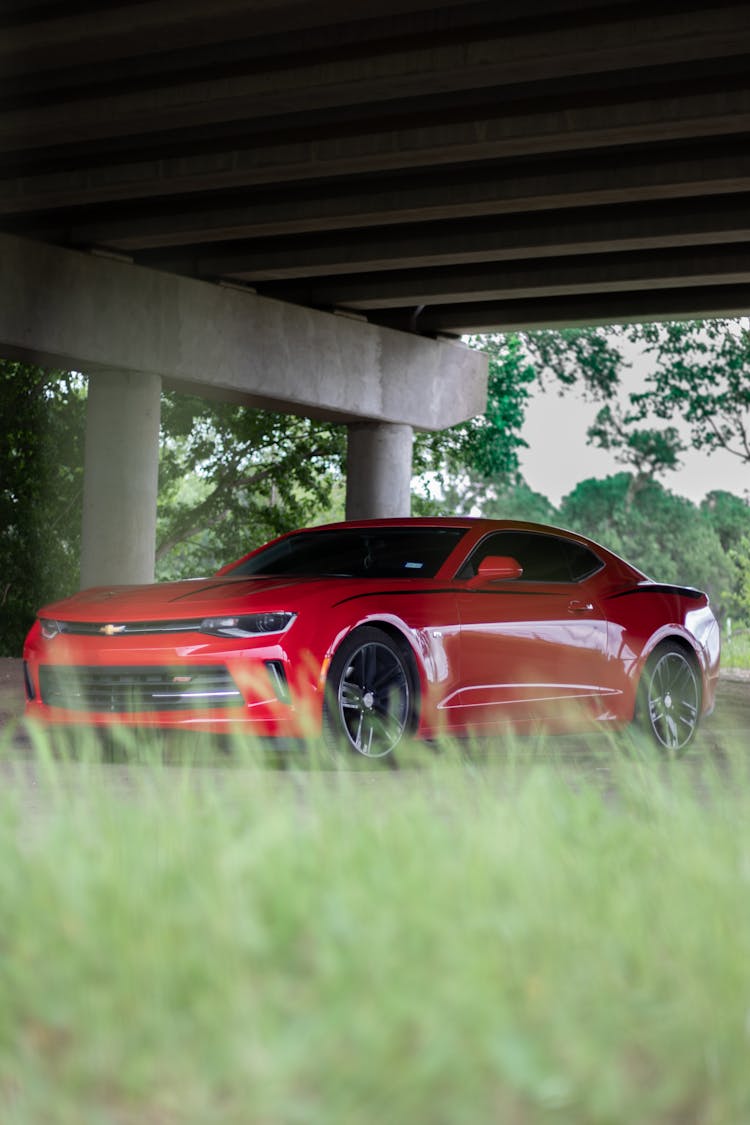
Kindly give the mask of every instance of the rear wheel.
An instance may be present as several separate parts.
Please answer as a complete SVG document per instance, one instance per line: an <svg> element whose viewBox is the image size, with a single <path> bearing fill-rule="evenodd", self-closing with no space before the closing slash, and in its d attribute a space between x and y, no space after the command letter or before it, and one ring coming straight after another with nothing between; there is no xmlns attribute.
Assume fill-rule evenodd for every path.
<svg viewBox="0 0 750 1125"><path fill-rule="evenodd" d="M641 722L659 747L674 754L682 753L692 741L697 729L700 715L702 694L700 674L694 658L677 643L668 642L656 649L647 662L640 688L639 715Z"/></svg>
<svg viewBox="0 0 750 1125"><path fill-rule="evenodd" d="M324 735L329 744L337 748L343 747L370 758L381 758L390 756L411 728L414 711L414 693L411 663L405 652L386 632L372 627L361 627L347 637L334 655L327 680L323 722Z"/></svg>

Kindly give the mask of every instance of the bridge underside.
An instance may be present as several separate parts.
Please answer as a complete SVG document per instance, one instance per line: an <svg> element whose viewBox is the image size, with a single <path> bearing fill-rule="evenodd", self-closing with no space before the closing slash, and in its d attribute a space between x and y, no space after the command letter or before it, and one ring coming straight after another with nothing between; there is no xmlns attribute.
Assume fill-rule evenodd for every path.
<svg viewBox="0 0 750 1125"><path fill-rule="evenodd" d="M369 451L405 448L405 443L364 440L369 424L437 427L477 411L485 371L443 338L475 331L746 313L750 304L750 5L746 2L646 3L638 0L532 0L509 6L490 0L180 0L128 0L103 6L96 0L0 0L0 229L16 314L0 311L0 349L17 356L59 358L94 373L122 370L175 385L355 422L353 441ZM141 294L135 319L115 323L111 278ZM77 302L63 289L70 274L94 276ZM42 279L39 262L47 253L55 264Z"/></svg>
<svg viewBox="0 0 750 1125"><path fill-rule="evenodd" d="M146 266L210 280L228 279L278 299L317 308L356 309L373 322L424 334L742 311L748 309L750 217L750 8L746 2L648 3L631 0L528 0L520 6L490 0L256 0L193 0L114 3L0 0L0 147L0 229L75 248L108 247Z"/></svg>

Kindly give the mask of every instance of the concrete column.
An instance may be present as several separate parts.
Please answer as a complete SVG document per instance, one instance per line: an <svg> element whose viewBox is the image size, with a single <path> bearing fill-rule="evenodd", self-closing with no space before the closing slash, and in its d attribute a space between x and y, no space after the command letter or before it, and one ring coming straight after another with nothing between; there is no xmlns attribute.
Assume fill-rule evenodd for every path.
<svg viewBox="0 0 750 1125"><path fill-rule="evenodd" d="M81 571L81 586L140 583L154 581L161 378L157 375L117 370L96 371L89 379L85 447Z"/></svg>
<svg viewBox="0 0 750 1125"><path fill-rule="evenodd" d="M364 519L384 517L410 516L410 490L412 463L413 430L410 425L397 423L359 422L348 425L346 518L351 519Z"/></svg>

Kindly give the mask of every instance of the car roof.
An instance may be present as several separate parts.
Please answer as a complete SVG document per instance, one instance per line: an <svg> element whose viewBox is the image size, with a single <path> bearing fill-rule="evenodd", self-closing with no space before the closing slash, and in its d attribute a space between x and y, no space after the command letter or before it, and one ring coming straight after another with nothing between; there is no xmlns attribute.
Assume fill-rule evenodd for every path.
<svg viewBox="0 0 750 1125"><path fill-rule="evenodd" d="M295 534L300 531L323 531L334 530L401 527L465 528L481 532L488 532L496 530L522 530L561 535L585 542L593 542L586 537L561 527L518 520L501 520L484 517L460 516L423 516L419 517L402 517L339 521L298 529L287 534Z"/></svg>

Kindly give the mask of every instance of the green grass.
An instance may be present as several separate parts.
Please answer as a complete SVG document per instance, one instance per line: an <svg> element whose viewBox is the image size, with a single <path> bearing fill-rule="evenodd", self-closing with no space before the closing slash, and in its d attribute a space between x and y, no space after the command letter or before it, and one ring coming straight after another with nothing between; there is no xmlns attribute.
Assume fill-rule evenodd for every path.
<svg viewBox="0 0 750 1125"><path fill-rule="evenodd" d="M741 753L719 766L697 755L676 763L615 755L610 779L603 789L594 758L587 774L521 743L497 764L468 764L451 755L401 771L272 770L251 759L222 771L141 764L117 785L121 767L58 759L41 740L33 755L39 786L9 782L6 773L29 764L6 762L0 820L0 1119L5 1123L87 1123L293 1125L591 1123L736 1124L750 1120L750 1079L747 1066L750 1002L750 778Z"/></svg>
<svg viewBox="0 0 750 1125"><path fill-rule="evenodd" d="M730 639L723 638L721 661L723 668L731 668L750 669L750 630L737 631Z"/></svg>

